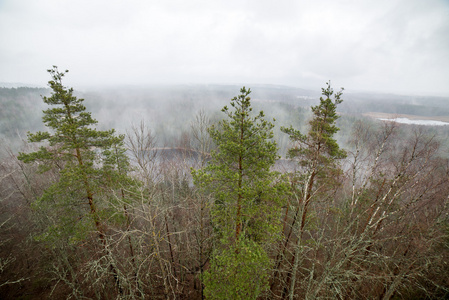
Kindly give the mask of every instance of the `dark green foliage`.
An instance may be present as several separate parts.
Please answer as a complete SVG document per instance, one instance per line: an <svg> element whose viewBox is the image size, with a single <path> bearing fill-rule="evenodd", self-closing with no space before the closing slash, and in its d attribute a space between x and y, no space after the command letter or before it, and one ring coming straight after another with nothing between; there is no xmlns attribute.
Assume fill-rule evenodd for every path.
<svg viewBox="0 0 449 300"><path fill-rule="evenodd" d="M205 275L204 282L206 287L205 292L207 299L256 299L268 284L268 267L271 263L263 247L248 239L241 239L238 244L215 255L209 271Z"/></svg>
<svg viewBox="0 0 449 300"><path fill-rule="evenodd" d="M251 282L253 274L258 273L263 279L270 265L265 247L279 237L280 229L280 208L283 203L283 198L285 187L279 174L270 170L278 157L276 143L272 141L273 135L272 129L274 125L264 119L263 111L251 118L250 90L242 88L240 95L231 100L232 111L225 106L222 111L227 115L227 119L219 122L218 126L213 126L208 130L218 149L211 154L211 161L203 170L193 171L193 176L196 184L213 194L215 201L212 211L213 222L220 241L212 259L213 268L208 272L206 283L209 295L222 295L222 299L235 298L256 297L258 293L266 288L266 280L255 281L249 292L241 281ZM247 259L248 254L251 258L252 253L257 253L258 260L246 261L247 270L237 276L239 264ZM231 277L223 282L218 279L224 268ZM223 288L228 290L229 294L222 294Z"/></svg>
<svg viewBox="0 0 449 300"><path fill-rule="evenodd" d="M44 111L43 122L50 130L50 132L46 132L28 133L29 142L40 142L47 141L49 146L57 148L57 151L50 151L48 147L43 147L37 152L26 154L21 153L20 160L26 162L30 162L38 160L45 161L64 161L68 162L73 161L78 158L76 151L82 151L81 155L88 156L87 164L92 164L95 154L92 147L103 148L109 148L113 143L113 130L107 131L97 131L89 126L94 125L98 122L92 118L90 113L85 111L84 99L77 99L73 94L73 88L67 89L62 84L62 78L68 71L60 73L55 66L54 69L48 70L54 80L49 81L49 85L53 92L50 97L42 97L45 103L56 107L48 109Z"/></svg>
<svg viewBox="0 0 449 300"><path fill-rule="evenodd" d="M215 197L216 226L220 227L221 235L225 238L237 238L241 235L254 235L254 229L248 224L259 224L256 230L269 230L273 234L277 230L272 228L261 229L260 226L266 226L271 227L275 225L266 221L281 203L282 199L277 192L283 185L276 185L279 173L269 171L278 157L275 142L271 140L273 136L272 130L273 124L263 119L263 111L255 117L250 117L251 109L249 94L250 92L243 88L240 96L232 99L231 105L236 110L231 112L226 106L222 110L230 120L223 120L216 126L212 126L209 130L210 135L218 147L217 151L212 152L212 160L203 170L193 171L194 178L197 183L213 192ZM265 239L271 237L269 234Z"/></svg>
<svg viewBox="0 0 449 300"><path fill-rule="evenodd" d="M322 93L325 98L320 97L320 104L316 106L312 106L313 117L309 123L310 127L307 135L303 135L300 131L293 128L282 128L283 132L288 134L292 142L296 143L294 147L289 150L289 158L303 157L302 163L309 166L314 160L324 164L329 164L335 159L340 159L346 157L345 151L339 148L337 141L333 137L340 129L335 125L336 121L339 117L336 111L337 105L344 101L341 99L342 91L335 93L328 82L326 88L322 88ZM333 100L330 98L334 96Z"/></svg>
<svg viewBox="0 0 449 300"><path fill-rule="evenodd" d="M48 82L52 92L50 97L43 97L43 101L52 107L44 111L43 121L49 132L28 133L29 141L44 144L38 151L30 153L20 153L18 159L26 163L38 163L41 173L54 169L59 171L59 180L46 190L34 207L48 209L49 226L47 232L42 237L60 236L62 234L71 237L77 236L81 237L94 228L102 234L102 219L106 218L107 207L106 203L100 203L100 199L104 199L113 187L117 186L122 173L126 173L128 165L123 146L123 136L114 136L114 130L104 131L99 131L91 127L97 123L83 105L84 99L79 99L73 96L73 89L64 87L61 80L68 71L61 72L55 67L48 71L53 79Z"/></svg>
<svg viewBox="0 0 449 300"><path fill-rule="evenodd" d="M320 97L320 104L316 106L311 107L313 113L312 118L309 122L309 130L307 135L303 135L300 131L292 127L288 128L280 128L283 132L288 134L293 144L292 148L288 150L288 156L297 162L301 168L292 174L291 179L291 191L295 196L295 200L300 199L296 207L290 227L290 231L287 235L285 245L289 244L292 231L296 228L297 239L292 260L293 265L286 281L289 289L289 299L293 299L295 293L296 275L298 271L302 246L303 242L302 240L305 230L306 224L312 225L314 222L313 212L308 213L311 204L312 196L317 197L322 196L335 185L337 179L341 172L335 160L346 157L345 151L340 149L338 144L333 136L340 129L334 124L338 118L336 111L337 105L344 101L341 99L342 91L335 93L328 82L326 88L322 88L322 95L326 97ZM282 249L279 258L285 256ZM319 178L321 180L320 184L316 185ZM284 289L283 296L285 296L287 289ZM279 265L280 261L275 263Z"/></svg>

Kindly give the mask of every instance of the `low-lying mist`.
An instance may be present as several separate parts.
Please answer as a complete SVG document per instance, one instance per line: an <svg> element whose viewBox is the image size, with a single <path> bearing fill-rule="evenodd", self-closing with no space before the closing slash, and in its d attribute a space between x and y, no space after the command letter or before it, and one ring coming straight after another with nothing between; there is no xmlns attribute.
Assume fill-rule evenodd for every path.
<svg viewBox="0 0 449 300"><path fill-rule="evenodd" d="M182 85L166 86L101 88L85 90L81 92L75 91L76 96L85 99L84 104L98 122L98 128L102 130L113 128L119 133L125 134L134 126L138 126L143 120L155 137L159 147L172 147L179 144L181 137L190 137L191 125L200 110L214 123L225 116L220 110L230 103L230 99L239 94L241 86L223 85ZM380 121L361 115L372 112L423 116L428 119L434 117L449 117L449 98L406 96L383 94L363 94L344 91L343 96L344 102L337 108L341 116L337 124L341 129L336 138L344 148L350 137L352 124L359 118L377 125ZM280 155L284 156L289 145L288 137L280 131L281 126L292 126L306 132L310 113L310 106L318 104L321 91L315 91L281 86L259 85L251 88L251 95L254 111L263 110L268 120L275 120L275 138L280 149ZM50 94L50 89L34 88L0 88L0 137L5 145L17 152L26 137L27 130L33 132L44 129L42 122L42 110L47 109L40 96ZM442 126L438 128L428 127L427 131L439 136L443 143L448 143L449 126Z"/></svg>

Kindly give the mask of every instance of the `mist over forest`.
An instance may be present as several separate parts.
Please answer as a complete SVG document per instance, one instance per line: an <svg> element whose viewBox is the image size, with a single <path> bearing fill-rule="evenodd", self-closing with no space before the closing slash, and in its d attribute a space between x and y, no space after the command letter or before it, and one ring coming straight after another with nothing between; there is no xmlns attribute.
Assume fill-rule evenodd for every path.
<svg viewBox="0 0 449 300"><path fill-rule="evenodd" d="M324 83L321 91L273 85L238 86L234 85L157 85L145 87L92 88L72 91L63 85L61 73L54 67L48 88L22 87L0 89L0 298L11 299L380 299L446 299L449 295L447 276L449 269L449 98L345 91ZM400 118L411 121L432 120L448 125L429 126L398 123Z"/></svg>
<svg viewBox="0 0 449 300"><path fill-rule="evenodd" d="M123 133L143 121L148 125L157 138L159 146L173 146L182 134L190 132L190 126L198 112L202 110L212 119L216 121L223 117L219 110L242 88L236 85L164 85L162 86L102 88L84 89L80 92L75 89L75 96L85 99L86 107L98 121L97 127L102 130L114 128L118 132ZM340 143L345 143L351 129L351 123L358 119L363 119L368 122L375 122L373 117L365 116L369 112L391 114L389 118L399 115L407 115L449 122L449 97L415 96L375 93L363 93L344 91L344 102L337 108L342 117L337 121L341 129L337 136ZM280 133L279 127L294 125L305 131L310 113L310 107L318 102L322 91L296 88L285 86L256 85L249 87L255 111L263 110L269 120L275 118L275 138L281 149L280 155L284 155L289 139ZM17 151L22 139L26 139L26 133L44 129L42 121L42 110L47 109L41 97L50 94L49 88L18 87L16 88L0 88L0 137L8 146ZM448 136L448 126L427 127L431 132L437 132L443 143Z"/></svg>
<svg viewBox="0 0 449 300"><path fill-rule="evenodd" d="M0 299L190 300L399 299L449 299L449 0L378 0L374 1L294 0L220 0L112 1L0 0Z"/></svg>

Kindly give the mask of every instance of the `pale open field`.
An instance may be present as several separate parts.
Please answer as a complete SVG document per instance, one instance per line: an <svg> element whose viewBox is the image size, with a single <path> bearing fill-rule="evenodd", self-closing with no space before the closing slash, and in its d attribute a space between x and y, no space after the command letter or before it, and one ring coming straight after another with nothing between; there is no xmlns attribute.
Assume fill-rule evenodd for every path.
<svg viewBox="0 0 449 300"><path fill-rule="evenodd" d="M385 113L373 112L369 112L367 113L363 113L363 115L369 117L379 119L377 118L388 119L403 118L407 118L411 120L432 120L436 121L449 122L449 116L421 116L417 115L397 114Z"/></svg>

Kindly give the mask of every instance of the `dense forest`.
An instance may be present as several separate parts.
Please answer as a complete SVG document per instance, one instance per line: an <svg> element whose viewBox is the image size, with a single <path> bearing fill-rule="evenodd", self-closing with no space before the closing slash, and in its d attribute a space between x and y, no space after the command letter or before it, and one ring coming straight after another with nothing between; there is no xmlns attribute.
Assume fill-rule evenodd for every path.
<svg viewBox="0 0 449 300"><path fill-rule="evenodd" d="M444 118L449 118L448 98L356 94L334 89L328 81L320 92L273 86L257 86L252 89L229 86L185 86L76 92L62 83L66 72L50 69L49 89L25 88L0 88L0 95L0 208L0 298L9 299L440 299L449 297L449 126L422 126L383 122L362 115L373 112Z"/></svg>

